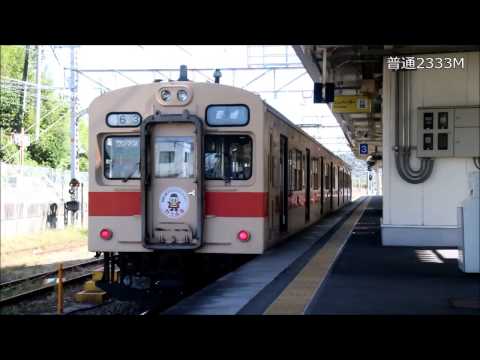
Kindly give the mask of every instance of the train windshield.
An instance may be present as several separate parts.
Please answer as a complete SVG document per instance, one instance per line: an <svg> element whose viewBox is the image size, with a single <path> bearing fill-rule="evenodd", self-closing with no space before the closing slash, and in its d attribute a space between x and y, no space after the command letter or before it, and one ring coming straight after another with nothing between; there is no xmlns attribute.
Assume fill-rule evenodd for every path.
<svg viewBox="0 0 480 360"><path fill-rule="evenodd" d="M205 178L211 180L246 180L250 178L252 174L252 140L249 136L243 135L211 135L206 136L205 147Z"/></svg>
<svg viewBox="0 0 480 360"><path fill-rule="evenodd" d="M248 180L252 174L252 139L245 135L208 135L205 139L205 178L209 180ZM192 137L161 136L155 138L155 176L165 178L189 178L194 177L194 146ZM104 174L107 179L140 179L140 140L138 136L111 136L106 138L104 145Z"/></svg>
<svg viewBox="0 0 480 360"><path fill-rule="evenodd" d="M160 136L155 138L155 176L165 178L190 178L194 176L193 137Z"/></svg>
<svg viewBox="0 0 480 360"><path fill-rule="evenodd" d="M140 155L140 140L138 136L110 136L105 139L104 146L104 174L107 179L139 179L140 177L139 161Z"/></svg>

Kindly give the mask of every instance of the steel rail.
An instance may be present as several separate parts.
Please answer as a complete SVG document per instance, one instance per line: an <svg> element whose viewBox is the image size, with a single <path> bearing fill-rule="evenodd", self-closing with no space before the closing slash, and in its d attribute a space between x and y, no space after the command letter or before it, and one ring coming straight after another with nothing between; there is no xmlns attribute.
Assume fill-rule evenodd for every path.
<svg viewBox="0 0 480 360"><path fill-rule="evenodd" d="M4 299L0 299L0 307L17 303L32 297L36 295L39 295L44 293L55 288L58 284L54 283L35 289L31 290L15 295L9 297ZM70 279L66 279L63 284L71 284L78 281L83 280L91 276L91 272L86 274L83 274Z"/></svg>
<svg viewBox="0 0 480 360"><path fill-rule="evenodd" d="M22 278L13 280L6 282L0 283L0 289L1 289L19 284L27 281L39 279L40 278L49 276L57 274L57 270L51 270L53 271L49 271L33 275L29 277ZM67 271L80 267L103 263L103 259L94 259L96 260L92 260L74 265L68 266L64 268L64 271Z"/></svg>

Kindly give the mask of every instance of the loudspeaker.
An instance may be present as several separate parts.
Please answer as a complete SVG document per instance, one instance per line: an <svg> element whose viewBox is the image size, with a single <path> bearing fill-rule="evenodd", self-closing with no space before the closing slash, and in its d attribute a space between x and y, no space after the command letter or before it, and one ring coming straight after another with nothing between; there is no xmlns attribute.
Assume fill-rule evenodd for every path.
<svg viewBox="0 0 480 360"><path fill-rule="evenodd" d="M334 92L335 88L334 83L327 83L325 89L325 101L326 103L330 103L334 102Z"/></svg>
<svg viewBox="0 0 480 360"><path fill-rule="evenodd" d="M323 84L321 83L316 83L318 82L314 83L314 103L323 103L323 94L322 96Z"/></svg>

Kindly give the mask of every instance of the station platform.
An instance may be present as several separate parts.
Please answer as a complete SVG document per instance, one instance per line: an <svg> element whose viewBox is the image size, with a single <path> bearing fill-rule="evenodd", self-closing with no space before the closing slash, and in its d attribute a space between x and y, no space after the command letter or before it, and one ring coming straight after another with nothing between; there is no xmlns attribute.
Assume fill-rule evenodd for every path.
<svg viewBox="0 0 480 360"><path fill-rule="evenodd" d="M243 265L235 271L226 275L207 287L185 299L163 313L167 315L178 314L232 315L237 314L297 315L308 314L455 314L480 314L478 309L459 308L452 305L455 300L480 296L480 276L476 274L465 274L458 269L456 255L458 250L451 248L382 247L381 243L380 220L382 212L382 197L362 197L334 214L329 215L301 233L293 236L288 241Z"/></svg>
<svg viewBox="0 0 480 360"><path fill-rule="evenodd" d="M316 294L305 313L310 314L384 314L415 315L449 315L480 314L480 309L471 309L457 308L451 305L458 299L480 298L480 274L465 274L458 268L457 261L458 252L456 248L408 247L386 247L381 245L380 219L382 212L382 197L373 197L329 275L322 287Z"/></svg>

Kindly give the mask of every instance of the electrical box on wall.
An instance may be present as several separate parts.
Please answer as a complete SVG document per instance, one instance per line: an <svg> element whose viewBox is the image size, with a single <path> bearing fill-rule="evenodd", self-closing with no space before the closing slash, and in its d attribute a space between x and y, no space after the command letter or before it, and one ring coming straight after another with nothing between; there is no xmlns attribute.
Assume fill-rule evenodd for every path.
<svg viewBox="0 0 480 360"><path fill-rule="evenodd" d="M418 108L417 131L417 157L480 157L480 106L460 106L458 107L444 107Z"/></svg>

